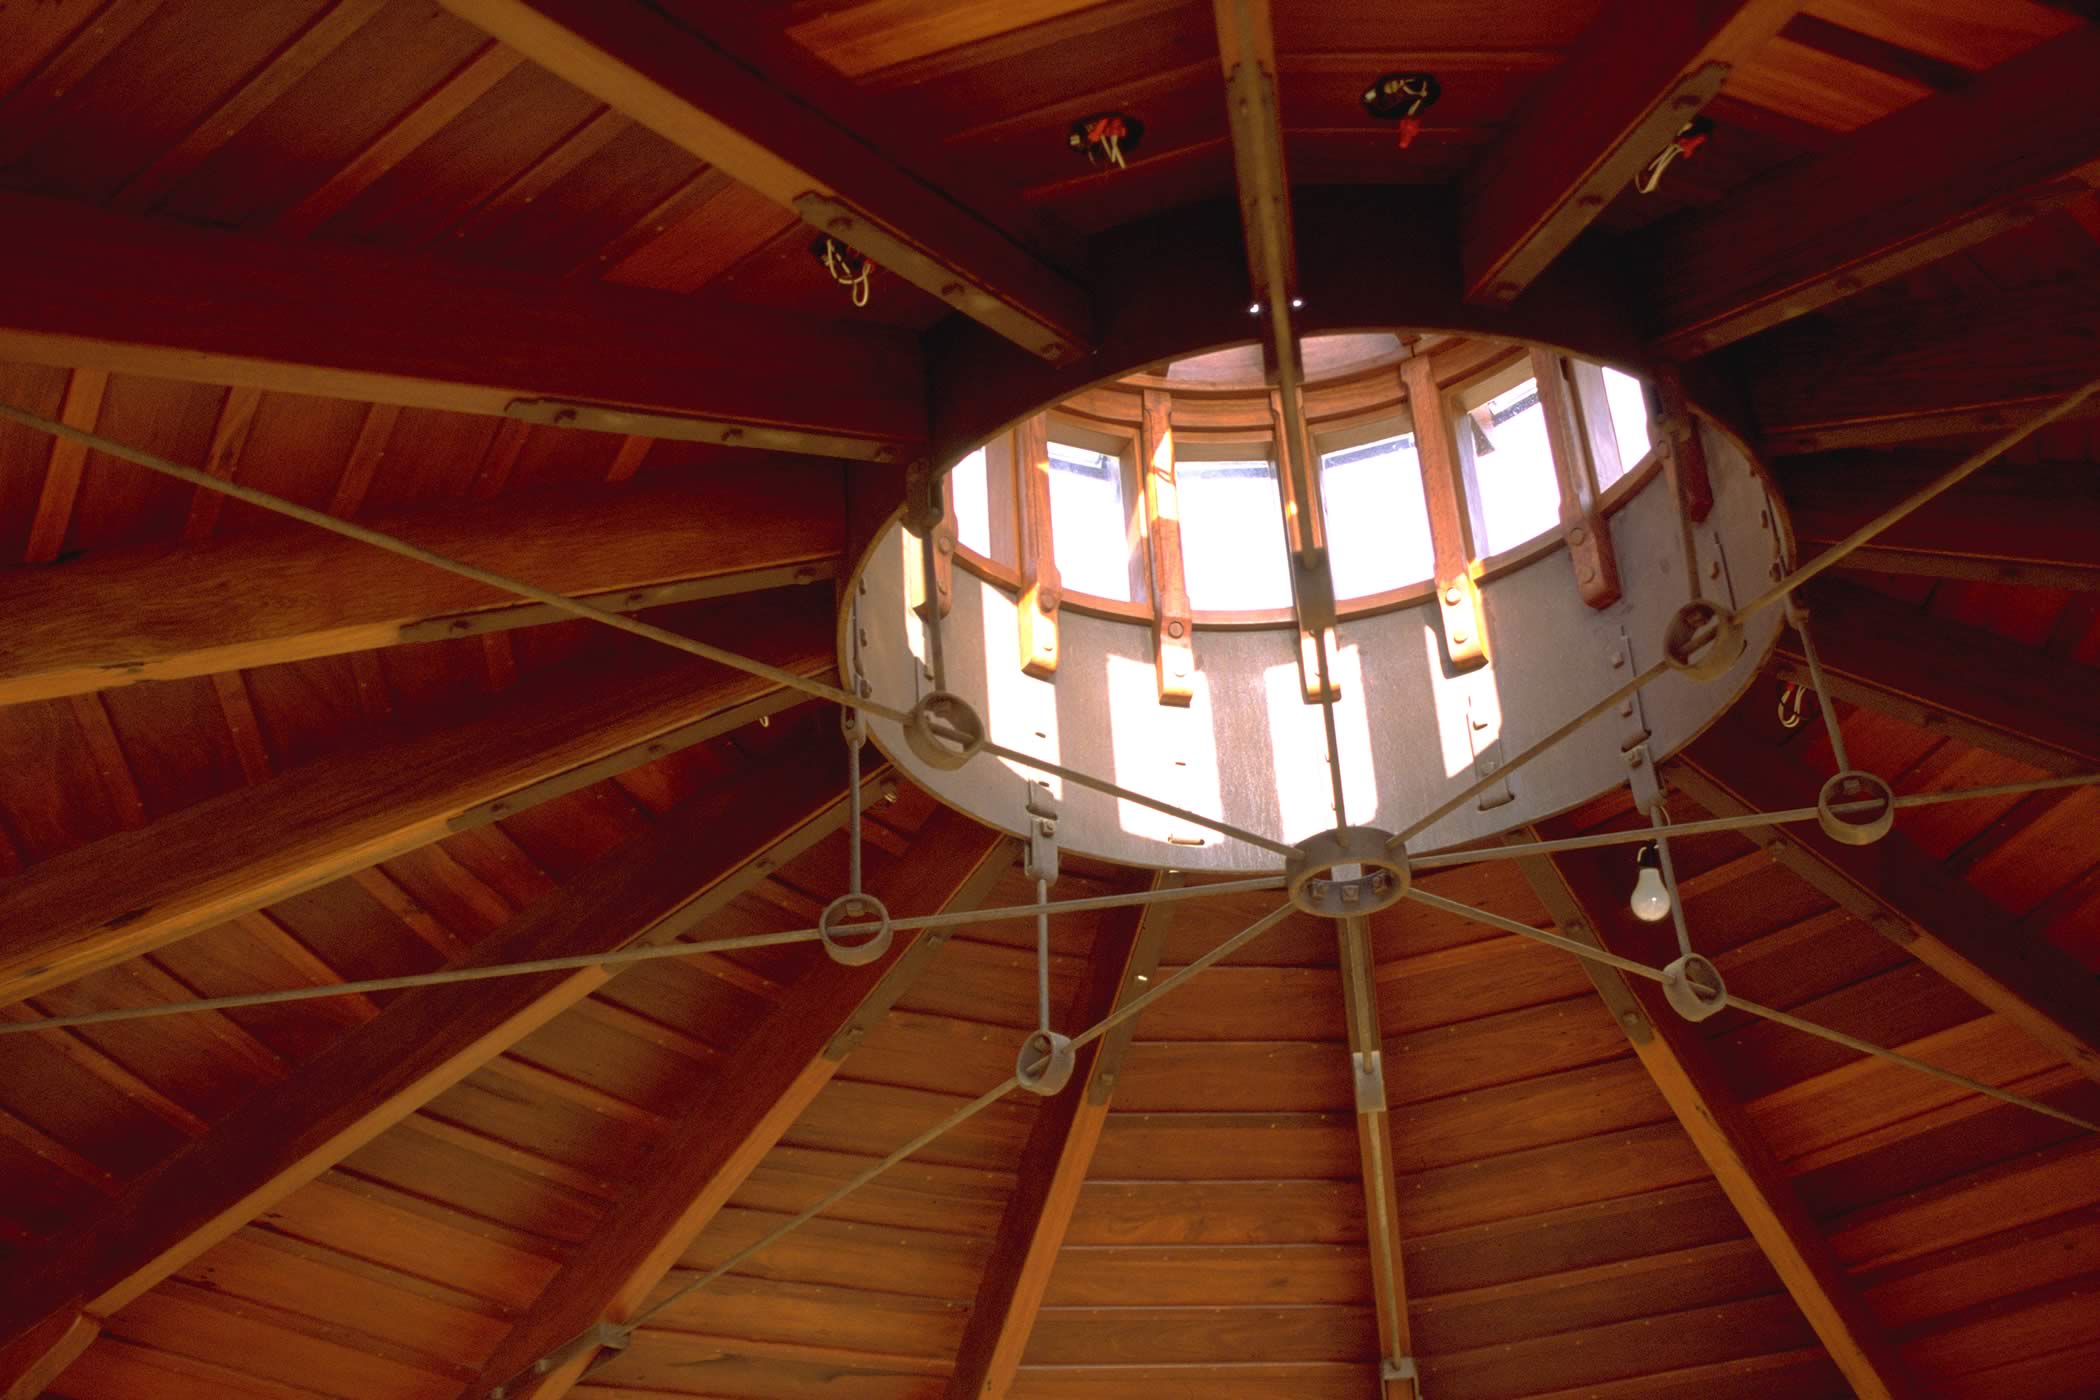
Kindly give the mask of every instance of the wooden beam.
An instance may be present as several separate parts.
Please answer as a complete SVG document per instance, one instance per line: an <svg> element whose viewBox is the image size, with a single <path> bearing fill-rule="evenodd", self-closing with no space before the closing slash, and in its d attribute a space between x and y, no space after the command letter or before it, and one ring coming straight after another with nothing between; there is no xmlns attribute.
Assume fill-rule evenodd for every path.
<svg viewBox="0 0 2100 1400"><path fill-rule="evenodd" d="M1932 859L1897 830L1866 848L1835 844L1811 823L1795 823L1755 832L1776 861L1990 1009L2003 1016L2089 1078L2100 1080L2100 1007L2090 993L2092 977L2073 957L2044 940L2008 938L2014 916ZM1823 778L1782 750L1753 738L1739 714L1725 720L1680 754L1670 769L1671 779L1696 803L1716 816L1735 816L1805 803Z"/></svg>
<svg viewBox="0 0 2100 1400"><path fill-rule="evenodd" d="M974 1301L945 1394L949 1400L1002 1400L1012 1383L1104 1127L1135 1023L1128 1022L1079 1052L1072 1086L1040 1104L1017 1171L1017 1178ZM1097 933L1085 980L1069 1016L1073 1027L1091 1025L1146 989L1158 966L1172 905L1111 910ZM1153 880L1154 889L1185 883L1180 875L1161 875Z"/></svg>
<svg viewBox="0 0 2100 1400"><path fill-rule="evenodd" d="M1532 284L1700 109L1719 92L1730 68L1779 31L1796 7L1776 0L1692 0L1659 8L1639 0L1615 0L1582 36L1541 89L1507 126L1504 137L1469 169L1460 187L1463 275L1468 302L1506 305Z"/></svg>
<svg viewBox="0 0 2100 1400"><path fill-rule="evenodd" d="M1616 969L1585 961L1583 966L1632 1043L1635 1052L1824 1347L1858 1396L1895 1398L1927 1393L1847 1278L1833 1250L1717 1068L1705 1038L1668 1007L1652 983L1631 981ZM1578 856L1551 860L1537 856L1518 862L1528 881L1566 937L1623 953L1624 924L1632 920L1623 896L1596 857Z"/></svg>
<svg viewBox="0 0 2100 1400"><path fill-rule="evenodd" d="M1659 352L1680 357L1705 353L1899 276L2071 203L2100 181L2100 105L2089 101L2091 74L2100 68L2100 28L2082 27L1993 67L1958 89L1912 104L1854 133L1831 149L1738 188L1723 200L1666 222L1649 235L1641 262L1654 289Z"/></svg>
<svg viewBox="0 0 2100 1400"><path fill-rule="evenodd" d="M1886 301L1789 323L1744 344L1736 354L1767 456L1883 445L1970 434L1994 436L2100 374L2100 283L2088 276L1973 297L1961 296ZM2100 407L2090 398L2072 416L2090 419Z"/></svg>
<svg viewBox="0 0 2100 1400"><path fill-rule="evenodd" d="M52 1311L27 1331L0 1342L0 1400L37 1400L80 1355L101 1335L101 1325L72 1303Z"/></svg>
<svg viewBox="0 0 2100 1400"><path fill-rule="evenodd" d="M1980 627L1942 619L1880 593L1825 576L1803 592L1813 632L1835 699L1881 712L2054 774L2100 770L2100 698L2089 667L2019 644ZM1806 661L1792 632L1784 632L1778 645L1780 675L1806 684Z"/></svg>
<svg viewBox="0 0 2100 1400"><path fill-rule="evenodd" d="M14 1343L48 1330L83 1298L91 1318L107 1317L604 984L612 974L597 968L411 989L278 1082L262 1087L224 1120L77 1227L13 1261L0 1287L0 1338ZM818 752L784 763L768 762L672 814L476 945L465 965L607 952L637 941L667 941L696 927L844 821L842 757Z"/></svg>
<svg viewBox="0 0 2100 1400"><path fill-rule="evenodd" d="M286 897L710 736L763 714L779 689L771 683L669 654L531 682L471 722L380 748L323 759L255 786L238 789L44 861L0 887L0 1004L13 1002ZM833 626L828 597L807 599L717 631L716 641L812 676L832 666Z"/></svg>
<svg viewBox="0 0 2100 1400"><path fill-rule="evenodd" d="M826 455L847 455L853 443L906 458L926 439L923 363L915 338L902 331L727 311L697 312L688 297L606 284L512 279L414 257L129 218L69 203L6 194L0 204L12 255L40 273L0 285L0 359L492 415L519 400L602 405L744 427L750 442L765 429L846 440ZM811 375L821 375L825 391L810 393Z"/></svg>
<svg viewBox="0 0 2100 1400"><path fill-rule="evenodd" d="M1885 573L2100 591L2100 566L2091 543L2100 536L2100 499L2089 488L2097 467L2088 462L2007 465L1989 468L1933 501L1850 556L1846 566ZM1827 454L1784 460L1776 473L1802 558L1812 557L1955 464L1958 454L1917 451L1885 454Z"/></svg>
<svg viewBox="0 0 2100 1400"><path fill-rule="evenodd" d="M1383 1066L1384 1038L1380 1028L1376 971L1368 919L1350 918L1338 920L1339 960L1356 1104L1356 1123L1381 1358L1381 1400L1421 1400L1420 1380L1413 1353L1407 1306L1389 1104Z"/></svg>
<svg viewBox="0 0 2100 1400"><path fill-rule="evenodd" d="M855 132L778 87L702 32L653 6L604 4L597 0L444 0L447 8L685 151L870 257L885 270L951 305L1032 354L1059 365L1082 359L1092 347L1091 309L1082 290L975 214L882 155Z"/></svg>
<svg viewBox="0 0 2100 1400"><path fill-rule="evenodd" d="M11 620L0 642L0 705L489 631L555 620L552 610L333 535L293 526L193 547L91 552L51 566L0 570L0 611ZM843 549L844 483L837 463L782 459L761 474L723 468L624 491L552 491L494 501L451 501L374 523L441 552L569 594L592 595L618 611L835 577Z"/></svg>
<svg viewBox="0 0 2100 1400"><path fill-rule="evenodd" d="M883 957L860 967L834 963L818 954L753 1034L724 1062L708 1088L652 1156L650 1176L631 1184L616 1203L606 1226L583 1244L504 1337L463 1395L482 1400L510 1382L505 1400L559 1400L590 1366L598 1347L587 1344L566 1353L553 1369L534 1380L531 1369L603 1323L624 1324L837 1071L843 1060L931 960L950 931L900 931ZM1010 870L1018 847L1007 839L943 808L928 822L885 886L874 889L895 917L975 907Z"/></svg>

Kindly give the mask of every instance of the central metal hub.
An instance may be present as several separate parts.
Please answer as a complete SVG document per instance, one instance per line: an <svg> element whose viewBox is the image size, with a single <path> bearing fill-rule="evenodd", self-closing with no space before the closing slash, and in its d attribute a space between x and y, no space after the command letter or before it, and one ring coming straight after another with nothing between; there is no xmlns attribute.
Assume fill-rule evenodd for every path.
<svg viewBox="0 0 2100 1400"><path fill-rule="evenodd" d="M1307 913L1335 919L1367 915L1395 904L1407 894L1412 876L1404 848L1393 842L1392 834L1372 827L1346 827L1316 835L1300 843L1286 863L1286 890L1293 904Z"/></svg>

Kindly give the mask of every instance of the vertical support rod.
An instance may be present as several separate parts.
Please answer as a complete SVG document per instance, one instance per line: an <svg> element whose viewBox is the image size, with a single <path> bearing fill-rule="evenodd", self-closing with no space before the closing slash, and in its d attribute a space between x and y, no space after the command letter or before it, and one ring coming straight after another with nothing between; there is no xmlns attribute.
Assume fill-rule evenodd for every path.
<svg viewBox="0 0 2100 1400"><path fill-rule="evenodd" d="M1342 984L1354 1084L1361 1168L1382 1361L1382 1395L1393 1400L1420 1400L1413 1373L1388 1102L1383 1070L1383 1041L1377 1009L1375 973L1368 919L1355 917L1337 921Z"/></svg>

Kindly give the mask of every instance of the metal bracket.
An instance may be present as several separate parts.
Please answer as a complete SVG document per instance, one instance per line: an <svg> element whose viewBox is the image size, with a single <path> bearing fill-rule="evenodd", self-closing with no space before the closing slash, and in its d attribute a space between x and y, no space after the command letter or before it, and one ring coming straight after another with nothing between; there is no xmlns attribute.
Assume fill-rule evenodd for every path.
<svg viewBox="0 0 2100 1400"><path fill-rule="evenodd" d="M723 420L637 411L608 405L549 399L516 399L505 405L504 416L521 421L582 430L885 463L895 461L901 455L898 443Z"/></svg>
<svg viewBox="0 0 2100 1400"><path fill-rule="evenodd" d="M1647 743L1643 741L1623 751L1629 772L1629 783L1637 808L1644 816L1650 814L1662 800L1662 792L1655 764Z"/></svg>
<svg viewBox="0 0 2100 1400"><path fill-rule="evenodd" d="M1640 692L1636 691L1621 702L1617 711L1620 721L1619 744L1622 752L1629 751L1636 746L1647 742L1650 736ZM1634 652L1630 640L1622 625L1617 645L1608 652L1613 681L1620 684L1637 673Z"/></svg>
<svg viewBox="0 0 2100 1400"><path fill-rule="evenodd" d="M585 1374L600 1368L629 1346L632 1335L627 1329L605 1321L601 1321L542 1357L515 1376L487 1392L488 1400L508 1400L511 1396L521 1394L520 1384L548 1375L565 1364L586 1348L598 1353Z"/></svg>
<svg viewBox="0 0 2100 1400"><path fill-rule="evenodd" d="M1501 714L1499 705L1491 694L1474 687L1466 695L1466 722L1469 745L1473 754L1475 776L1483 779L1500 770L1503 760L1500 726ZM1477 801L1478 811L1491 810L1513 801L1514 793L1504 778L1482 790ZM1495 737L1483 743L1482 738L1492 728Z"/></svg>
<svg viewBox="0 0 2100 1400"><path fill-rule="evenodd" d="M1394 1358L1390 1357L1382 1359L1380 1377L1382 1382L1406 1381L1414 1387L1416 1400L1424 1400L1416 1361L1411 1355Z"/></svg>
<svg viewBox="0 0 2100 1400"><path fill-rule="evenodd" d="M1389 1107L1380 1051L1352 1052L1356 1108L1359 1113L1385 1111Z"/></svg>
<svg viewBox="0 0 2100 1400"><path fill-rule="evenodd" d="M1028 847L1024 864L1024 873L1028 879L1054 884L1059 876L1059 849L1056 837L1059 812L1058 804L1045 785L1032 781L1024 782L1024 809L1028 819Z"/></svg>

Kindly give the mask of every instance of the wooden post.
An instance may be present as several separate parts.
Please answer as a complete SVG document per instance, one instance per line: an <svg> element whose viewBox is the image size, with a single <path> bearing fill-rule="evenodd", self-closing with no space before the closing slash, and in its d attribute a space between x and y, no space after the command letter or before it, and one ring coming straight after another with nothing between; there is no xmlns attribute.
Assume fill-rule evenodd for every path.
<svg viewBox="0 0 2100 1400"><path fill-rule="evenodd" d="M1567 358L1546 350L1533 350L1531 362L1547 427L1547 437L1561 491L1563 529L1581 596L1591 607L1601 609L1615 603L1622 594L1607 523L1597 508L1597 492L1588 441L1577 397L1567 371Z"/></svg>
<svg viewBox="0 0 2100 1400"><path fill-rule="evenodd" d="M1025 674L1047 680L1055 676L1058 660L1058 609L1061 599L1061 581L1054 555L1047 414L1037 414L1021 425L1015 435L1020 488L1017 494L1020 578L1023 586L1019 606L1020 665Z"/></svg>
<svg viewBox="0 0 2100 1400"><path fill-rule="evenodd" d="M1192 611L1187 594L1179 522L1174 439L1171 422L1172 399L1166 392L1147 389L1142 396L1141 442L1145 519L1150 560L1154 624L1153 634L1160 703L1181 706L1191 704L1194 668Z"/></svg>
<svg viewBox="0 0 2100 1400"><path fill-rule="evenodd" d="M1489 659L1478 587L1471 573L1472 542L1465 504L1463 469L1453 431L1453 423L1437 381L1434 363L1428 356L1418 356L1402 363L1402 377L1407 391L1432 538L1435 573L1446 658L1455 673L1476 669Z"/></svg>

